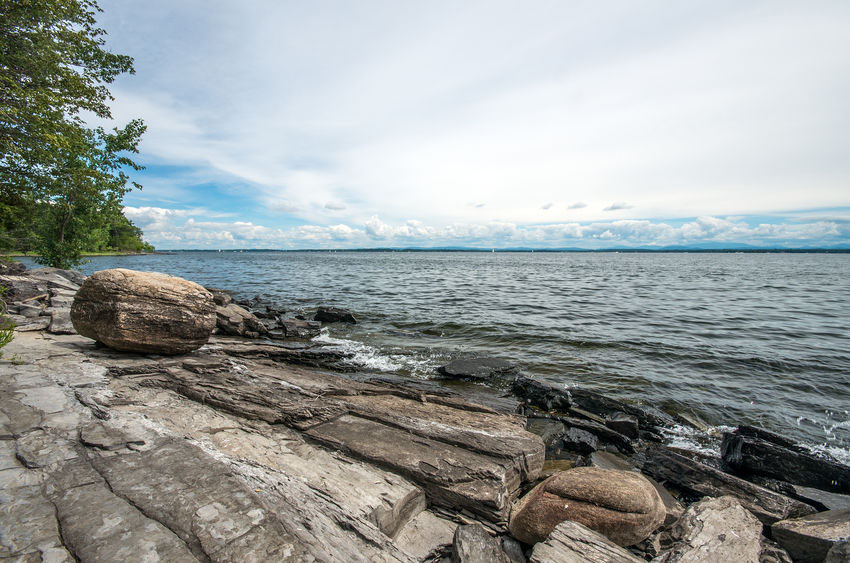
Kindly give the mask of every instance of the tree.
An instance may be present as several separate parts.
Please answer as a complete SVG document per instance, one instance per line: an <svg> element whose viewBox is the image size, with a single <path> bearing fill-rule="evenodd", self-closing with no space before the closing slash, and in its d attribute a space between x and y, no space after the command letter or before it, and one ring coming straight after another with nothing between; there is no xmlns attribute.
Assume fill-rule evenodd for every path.
<svg viewBox="0 0 850 563"><path fill-rule="evenodd" d="M69 267L79 263L81 253L94 229L100 227L105 217L121 209L122 197L138 183L130 182L126 171L141 169L126 153L135 153L146 125L139 119L108 132L102 127L91 128L85 120L87 116L102 120L111 119L109 85L122 73L133 73L132 58L107 51L104 47L105 31L97 26L96 14L101 11L95 0L0 0L0 227L16 209L36 209L39 217L34 244L43 262L52 266Z"/></svg>

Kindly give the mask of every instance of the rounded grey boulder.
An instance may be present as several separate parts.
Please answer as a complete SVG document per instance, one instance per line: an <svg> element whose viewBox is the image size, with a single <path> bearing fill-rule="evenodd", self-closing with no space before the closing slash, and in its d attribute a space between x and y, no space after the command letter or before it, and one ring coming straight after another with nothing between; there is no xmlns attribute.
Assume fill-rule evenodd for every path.
<svg viewBox="0 0 850 563"><path fill-rule="evenodd" d="M212 294L197 283L160 273L152 273L123 269L98 271L86 279L75 296L71 309L71 321L79 334L97 340L116 350L163 354L178 354L190 352L206 343L216 323L216 310Z"/></svg>

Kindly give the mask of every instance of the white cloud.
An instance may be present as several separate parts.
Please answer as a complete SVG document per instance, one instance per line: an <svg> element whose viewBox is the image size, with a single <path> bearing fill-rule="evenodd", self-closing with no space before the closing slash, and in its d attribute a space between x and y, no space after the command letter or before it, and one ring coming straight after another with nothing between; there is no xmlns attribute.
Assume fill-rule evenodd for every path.
<svg viewBox="0 0 850 563"><path fill-rule="evenodd" d="M136 56L137 75L116 83L116 114L123 119L140 115L150 124L141 149L149 161L192 168L201 176L232 185L231 197L309 223L363 225L369 238L391 237L394 231L371 221L372 216L402 227L413 216L443 232L455 224L496 223L527 225L543 221L601 221L624 200L645 217L723 216L850 205L850 111L846 102L850 95L850 3L825 1L815 10L802 3L742 3L727 1L658 6L624 1L604 4L539 1L521 10L513 3L496 1L465 4L356 2L328 10L317 4L259 0L246 5L215 0L125 2L103 0L104 21L112 48ZM154 185L145 195L178 206L193 189L191 178L177 178L171 187ZM584 203L541 209L540 202L567 200ZM694 232L710 232L710 225L697 224Z"/></svg>
<svg viewBox="0 0 850 563"><path fill-rule="evenodd" d="M608 211L625 210L630 209L634 206L628 204L624 202L616 202L604 208L603 207L603 211Z"/></svg>

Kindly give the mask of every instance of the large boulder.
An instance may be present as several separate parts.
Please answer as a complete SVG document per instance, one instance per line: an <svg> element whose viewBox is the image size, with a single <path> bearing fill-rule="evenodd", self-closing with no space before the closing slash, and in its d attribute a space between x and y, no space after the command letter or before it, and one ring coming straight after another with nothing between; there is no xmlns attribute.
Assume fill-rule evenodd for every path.
<svg viewBox="0 0 850 563"><path fill-rule="evenodd" d="M512 535L521 541L532 544L545 540L560 522L567 520L578 522L600 533L618 545L625 546L634 545L647 537L665 521L665 507L658 493L651 483L639 474L634 472L604 469L593 467L581 467L559 473L543 481L525 496L515 503L510 514L509 528Z"/></svg>
<svg viewBox="0 0 850 563"><path fill-rule="evenodd" d="M87 278L75 296L71 311L71 320L78 333L118 350L163 354L180 354L194 350L206 343L216 323L215 305L211 294L200 285L183 279L159 273L151 273L122 269L112 269L97 272Z"/></svg>

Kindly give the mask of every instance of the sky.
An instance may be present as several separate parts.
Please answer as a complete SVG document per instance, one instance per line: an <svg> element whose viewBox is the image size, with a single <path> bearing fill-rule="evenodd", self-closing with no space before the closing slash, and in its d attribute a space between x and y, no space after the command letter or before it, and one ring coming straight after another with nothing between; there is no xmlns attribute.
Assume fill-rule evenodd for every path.
<svg viewBox="0 0 850 563"><path fill-rule="evenodd" d="M438 247L443 246L564 248L741 244L777 247L850 246L850 1L671 1L372 1L100 0L109 49L135 57L136 74L120 77L112 86L116 125L140 116L149 125L138 158L147 168L133 178L145 187L126 196L126 215L144 230L146 239L161 249Z"/></svg>

